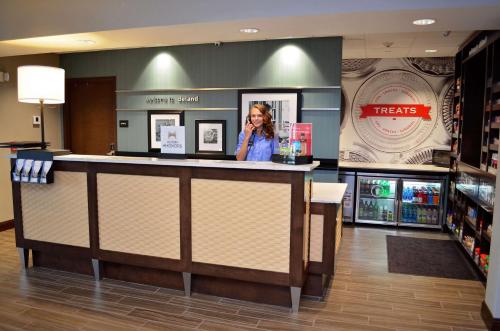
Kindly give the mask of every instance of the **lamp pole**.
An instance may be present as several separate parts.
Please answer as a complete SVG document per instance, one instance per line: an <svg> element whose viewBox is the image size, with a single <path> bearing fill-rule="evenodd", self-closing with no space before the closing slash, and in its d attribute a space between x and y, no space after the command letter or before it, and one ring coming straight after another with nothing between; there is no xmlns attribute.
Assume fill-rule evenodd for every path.
<svg viewBox="0 0 500 331"><path fill-rule="evenodd" d="M40 113L41 137L41 149L46 149L47 146L46 146L44 134L44 100L42 99L40 99Z"/></svg>

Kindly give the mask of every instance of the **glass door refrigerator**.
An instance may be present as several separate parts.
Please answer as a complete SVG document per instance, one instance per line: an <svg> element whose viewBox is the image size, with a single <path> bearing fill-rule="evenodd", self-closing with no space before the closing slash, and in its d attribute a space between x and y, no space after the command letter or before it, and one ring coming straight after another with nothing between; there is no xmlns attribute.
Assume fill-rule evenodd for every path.
<svg viewBox="0 0 500 331"><path fill-rule="evenodd" d="M441 207L443 200L444 181L440 180L408 179L401 179L401 185L400 210L399 221L400 225L431 228L441 228L442 211L445 209Z"/></svg>
<svg viewBox="0 0 500 331"><path fill-rule="evenodd" d="M440 176L422 176L379 174L370 174L366 173L357 177L357 186L355 223L362 223L429 228L441 228L445 201L444 192L446 177Z"/></svg>
<svg viewBox="0 0 500 331"><path fill-rule="evenodd" d="M392 225L397 225L397 212L398 202L397 197L398 179L387 177L358 176L357 185L358 190L356 202L356 222L361 223Z"/></svg>

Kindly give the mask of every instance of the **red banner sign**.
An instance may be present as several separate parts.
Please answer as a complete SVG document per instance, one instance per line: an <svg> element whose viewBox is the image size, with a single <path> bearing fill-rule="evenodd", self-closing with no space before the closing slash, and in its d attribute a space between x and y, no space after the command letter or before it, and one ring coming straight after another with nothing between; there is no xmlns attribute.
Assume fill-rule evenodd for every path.
<svg viewBox="0 0 500 331"><path fill-rule="evenodd" d="M360 119L370 117L394 117L392 118L401 117L419 117L425 120L431 120L430 113L431 107L426 106L422 104L369 104L360 107L362 111Z"/></svg>

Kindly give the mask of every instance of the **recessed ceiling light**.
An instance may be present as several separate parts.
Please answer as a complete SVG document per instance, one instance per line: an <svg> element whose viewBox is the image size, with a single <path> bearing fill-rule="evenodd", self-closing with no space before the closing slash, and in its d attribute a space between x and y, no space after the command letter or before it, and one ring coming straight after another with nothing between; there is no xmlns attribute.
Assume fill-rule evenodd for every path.
<svg viewBox="0 0 500 331"><path fill-rule="evenodd" d="M239 32L246 33L250 33L248 34L255 33L259 32L259 29L255 28L244 28L239 30L241 31Z"/></svg>
<svg viewBox="0 0 500 331"><path fill-rule="evenodd" d="M435 53L438 51L435 49L426 49L425 52L428 53Z"/></svg>
<svg viewBox="0 0 500 331"><path fill-rule="evenodd" d="M436 21L436 20L428 18L424 19L418 19L413 21L413 24L416 25L422 26L423 25L430 25L435 23Z"/></svg>
<svg viewBox="0 0 500 331"><path fill-rule="evenodd" d="M96 43L94 40L87 39L83 39L85 40L77 40L77 42L89 45L97 44Z"/></svg>

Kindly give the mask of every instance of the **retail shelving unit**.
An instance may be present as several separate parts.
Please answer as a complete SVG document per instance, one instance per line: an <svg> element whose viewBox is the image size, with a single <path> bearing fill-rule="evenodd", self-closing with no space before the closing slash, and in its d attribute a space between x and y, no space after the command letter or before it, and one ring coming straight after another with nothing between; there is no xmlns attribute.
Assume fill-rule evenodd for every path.
<svg viewBox="0 0 500 331"><path fill-rule="evenodd" d="M447 225L468 256L486 280L490 247L490 239L493 222L493 208L500 134L500 31L483 31L475 34L463 45L455 58L455 85L453 127L450 168L451 168Z"/></svg>

